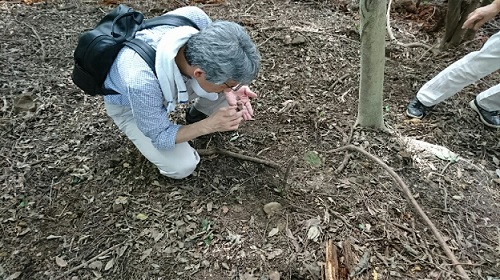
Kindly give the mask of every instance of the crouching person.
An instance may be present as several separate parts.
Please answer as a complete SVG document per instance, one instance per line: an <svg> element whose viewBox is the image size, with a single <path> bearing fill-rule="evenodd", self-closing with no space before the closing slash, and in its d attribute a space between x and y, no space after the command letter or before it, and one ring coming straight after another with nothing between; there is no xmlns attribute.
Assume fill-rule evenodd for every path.
<svg viewBox="0 0 500 280"><path fill-rule="evenodd" d="M158 168L161 174L176 179L184 178L192 174L200 160L198 153L189 145L188 141L209 133L237 130L242 121L253 119L253 110L249 100L257 96L244 84L249 84L257 75L260 65L260 55L255 45L242 27L236 23L225 21L212 21L201 9L194 7L184 7L169 12L189 18L199 27L200 31L188 26L176 27L163 25L137 32L136 37L151 45L157 51L155 64L156 74L136 52L129 48L123 48L116 58L104 83L105 88L113 90L120 94L103 96L107 113L119 128L134 144L141 153ZM173 124L169 119L169 115L179 103L184 103L196 100L186 112L186 125Z"/></svg>

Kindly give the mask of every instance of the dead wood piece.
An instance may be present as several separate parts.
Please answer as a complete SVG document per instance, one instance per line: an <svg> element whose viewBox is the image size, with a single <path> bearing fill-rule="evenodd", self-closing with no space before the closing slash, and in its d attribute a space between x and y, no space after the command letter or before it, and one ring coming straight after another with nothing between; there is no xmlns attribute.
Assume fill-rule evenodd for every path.
<svg viewBox="0 0 500 280"><path fill-rule="evenodd" d="M277 163L267 160L257 158L240 154L226 150L217 148L213 148L215 149L201 149L197 150L198 154L201 156L208 156L216 154L224 155L228 156L247 161L249 161L266 165L276 169L278 169L281 167Z"/></svg>
<svg viewBox="0 0 500 280"><path fill-rule="evenodd" d="M344 158L342 162L339 166L334 172L334 174L338 174L342 172L343 170L347 165L351 156L352 155L347 152L346 151Z"/></svg>
<svg viewBox="0 0 500 280"><path fill-rule="evenodd" d="M87 266L94 261L99 258L103 256L117 248L127 242L127 241L120 243L113 246L105 250L99 254L90 259L75 267L54 278L54 280L56 280L64 278L68 275L82 268Z"/></svg>
<svg viewBox="0 0 500 280"><path fill-rule="evenodd" d="M334 246L332 240L328 240L326 244L326 257L325 272L325 276L324 280L339 280L339 273L338 275L339 269L339 265L337 251L335 244Z"/></svg>
<svg viewBox="0 0 500 280"><path fill-rule="evenodd" d="M373 160L385 169L398 184L408 200L409 200L414 207L418 213L429 227L440 245L445 253L451 261L456 270L460 276L464 279L470 279L467 273L464 269L460 264L455 256L449 247L439 231L434 224L422 209L412 194L408 186L404 182L401 177L396 174L394 170L382 161L381 159L362 149L353 145L347 145L334 150L328 152L332 153L347 150L357 151L358 152Z"/></svg>
<svg viewBox="0 0 500 280"><path fill-rule="evenodd" d="M342 82L342 80L343 80L349 76L349 74L344 74L344 75L338 78L329 88L329 90L332 90L337 84Z"/></svg>
<svg viewBox="0 0 500 280"><path fill-rule="evenodd" d="M355 257L353 252L351 243L349 239L346 239L342 244L342 251L344 258L344 264L347 270L344 274L341 270L341 275L344 275L344 278L341 279L348 279L347 275L348 276L350 272L354 270Z"/></svg>

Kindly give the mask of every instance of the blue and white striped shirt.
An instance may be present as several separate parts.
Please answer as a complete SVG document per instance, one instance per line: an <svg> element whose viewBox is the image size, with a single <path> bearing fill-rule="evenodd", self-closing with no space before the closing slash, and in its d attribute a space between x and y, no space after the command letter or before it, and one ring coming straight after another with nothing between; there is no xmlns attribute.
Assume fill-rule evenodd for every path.
<svg viewBox="0 0 500 280"><path fill-rule="evenodd" d="M110 95L104 96L104 102L112 104L126 106L130 106L138 127L144 135L150 138L154 146L158 149L174 149L177 132L181 126L172 123L169 119L168 113L164 104L165 99L161 90L159 82L151 68L148 65L136 52L126 46L120 51L111 68L104 85L107 88L120 93L116 95ZM171 13L184 16L191 19L201 30L211 23L211 19L199 8L190 6L177 9L168 13ZM139 31L136 36L150 45L155 49L165 32L174 27L170 26L159 26L151 29Z"/></svg>

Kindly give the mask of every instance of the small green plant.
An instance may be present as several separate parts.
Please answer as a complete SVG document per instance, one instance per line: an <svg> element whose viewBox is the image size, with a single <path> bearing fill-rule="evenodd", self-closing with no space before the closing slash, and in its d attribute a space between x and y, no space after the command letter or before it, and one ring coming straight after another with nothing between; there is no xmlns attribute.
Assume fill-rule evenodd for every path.
<svg viewBox="0 0 500 280"><path fill-rule="evenodd" d="M318 153L319 152L313 151L307 151L304 156L304 160L311 165L317 167L321 165L322 163L322 161Z"/></svg>
<svg viewBox="0 0 500 280"><path fill-rule="evenodd" d="M210 233L205 237L204 242L206 246L209 246L211 242L214 238L212 233Z"/></svg>
<svg viewBox="0 0 500 280"><path fill-rule="evenodd" d="M205 219L204 219L201 221L202 231L208 231L210 229L210 225L211 225L209 220Z"/></svg>

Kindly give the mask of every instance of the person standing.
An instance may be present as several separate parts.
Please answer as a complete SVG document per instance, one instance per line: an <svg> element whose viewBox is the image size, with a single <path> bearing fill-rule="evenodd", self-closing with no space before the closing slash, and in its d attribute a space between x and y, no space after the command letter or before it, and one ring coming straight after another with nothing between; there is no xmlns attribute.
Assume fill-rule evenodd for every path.
<svg viewBox="0 0 500 280"><path fill-rule="evenodd" d="M421 87L414 98L410 101L407 107L406 114L410 117L420 119L427 115L436 105L459 92L465 87L473 83L499 69L500 69L500 31L489 38L480 50L468 54L459 60L453 63ZM469 104L472 109L477 113L481 121L489 127L496 128L500 128L500 84L492 87L478 94ZM478 8L469 15L462 28L478 30L484 23L494 18L500 11L500 0L497 0L486 6Z"/></svg>

